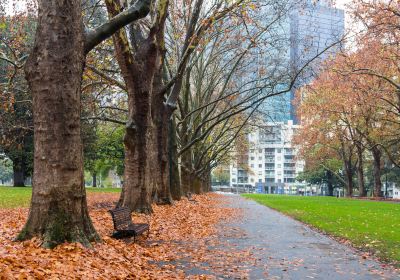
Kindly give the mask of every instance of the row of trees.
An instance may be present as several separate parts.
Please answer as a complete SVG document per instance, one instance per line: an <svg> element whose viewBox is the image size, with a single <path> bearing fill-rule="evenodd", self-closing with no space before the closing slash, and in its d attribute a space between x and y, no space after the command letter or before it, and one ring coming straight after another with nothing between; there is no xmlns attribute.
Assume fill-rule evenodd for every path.
<svg viewBox="0 0 400 280"><path fill-rule="evenodd" d="M21 241L38 235L43 238L45 247L52 247L64 241L76 241L88 246L99 239L88 214L83 178L84 167L95 175L100 166L118 167L123 172L124 183L119 206L128 206L132 211L151 212L151 202L169 203L187 193L209 190L211 169L220 161L225 159L231 146L249 118L247 111L267 97L253 91L256 83L246 75L252 50L257 49L262 40L273 42L269 31L287 10L287 6L274 1L262 4L274 11L269 20L261 24L250 17L260 3L240 0L231 2L219 1L206 2L202 1L139 0L133 3L109 0L104 3L89 1L68 0L51 2L41 1L29 3L27 12L7 14L3 5L0 28L7 32L1 32L1 144L2 154L12 159L14 165L27 161L32 165L29 154L33 150L33 192L28 221L18 237ZM24 164L22 181L30 172ZM30 35L35 28L36 32L34 40ZM14 151L18 152L16 158L11 157ZM125 129L123 139L119 132Z"/></svg>
<svg viewBox="0 0 400 280"><path fill-rule="evenodd" d="M320 53L296 69L291 68L284 55L290 42L289 35L282 31L288 14L297 1L256 1L248 0L222 1L140 0L131 3L116 0L96 1L69 0L60 2L39 1L37 7L32 3L27 12L10 16L3 12L0 27L6 30L14 30L21 23L37 32L32 41L27 30L19 27L19 36L2 33L4 46L1 50L2 75L0 96L6 105L1 110L2 153L11 158L6 147L12 147L25 157L33 150L33 192L28 221L17 239L24 240L38 235L43 238L45 247L52 247L64 241L76 241L88 246L99 239L88 214L83 177L84 169L92 173L95 183L96 173L115 168L123 177L123 187L118 206L127 206L133 211L151 213L153 202L170 204L189 193L199 193L210 189L210 171L220 163L228 161L232 149L240 144L246 125L262 103L270 97L289 92L300 74ZM18 135L27 142L34 135L31 150L24 145L16 145L12 135ZM23 112L27 122L22 125L16 111ZM17 132L5 133L12 128L19 128ZM258 66L261 59L263 67Z"/></svg>
<svg viewBox="0 0 400 280"><path fill-rule="evenodd" d="M346 188L346 195L353 196L353 190L357 189L360 196L367 196L366 176L372 187L371 192L374 196L379 197L385 194L382 190L382 173L391 173L390 179L393 183L399 161L399 130L400 96L398 59L400 54L399 43L399 23L398 4L394 1L357 1L353 13L358 25L363 27L355 37L355 47L348 51L342 53L326 64L325 69L313 83L299 92L298 100L299 106L299 113L303 126L296 138L303 156L306 160L308 171L324 169L332 176L337 178ZM357 185L353 183L356 176ZM332 194L332 183L329 191Z"/></svg>

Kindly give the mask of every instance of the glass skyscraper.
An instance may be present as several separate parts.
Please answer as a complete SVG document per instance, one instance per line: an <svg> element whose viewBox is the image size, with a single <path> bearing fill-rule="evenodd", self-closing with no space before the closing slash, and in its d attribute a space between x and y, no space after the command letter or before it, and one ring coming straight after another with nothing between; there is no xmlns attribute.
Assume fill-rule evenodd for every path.
<svg viewBox="0 0 400 280"><path fill-rule="evenodd" d="M293 103L296 89L312 81L318 73L323 61L338 52L341 46L341 40L344 34L344 11L336 8L328 1L292 0L287 2L288 12L281 20L276 30L275 36L284 47L280 46L279 53L275 53L277 62L271 61L271 51L263 51L267 54L265 58L261 57L257 59L257 68L278 68L281 78L277 80L279 84L270 93L274 94L287 88L295 75L298 74L292 90L288 92L275 96L266 99L259 109L265 116L265 121L286 122L291 119L297 124L296 109ZM283 72L289 73L288 77L283 77ZM265 9L264 13L271 12ZM263 78L261 74L259 78Z"/></svg>
<svg viewBox="0 0 400 280"><path fill-rule="evenodd" d="M291 100L293 101L295 90L300 87L312 81L318 73L321 67L323 61L337 53L342 45L341 41L344 35L344 11L336 8L332 6L331 1L314 1L308 0L303 3L299 3L290 15L290 60L294 72L300 71L306 64L312 60L312 63L302 71L295 83L294 90L291 91ZM290 117L296 124L296 116L295 108L292 102L290 108Z"/></svg>

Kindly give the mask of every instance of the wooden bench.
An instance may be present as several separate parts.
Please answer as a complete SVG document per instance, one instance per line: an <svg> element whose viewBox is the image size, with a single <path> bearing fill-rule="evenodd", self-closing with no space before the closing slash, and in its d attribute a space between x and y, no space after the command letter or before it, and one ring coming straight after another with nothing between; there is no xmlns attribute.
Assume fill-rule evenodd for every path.
<svg viewBox="0 0 400 280"><path fill-rule="evenodd" d="M196 203L198 202L192 197L192 194L193 193L189 192L187 194L188 201Z"/></svg>
<svg viewBox="0 0 400 280"><path fill-rule="evenodd" d="M134 242L136 241L136 237L142 234L147 231L147 234L149 234L149 228L150 230L149 224L143 223L138 223L136 224L132 222L131 213L130 209L127 207L121 207L109 211L112 217L115 232L113 233L112 237L119 239L130 237L134 236Z"/></svg>

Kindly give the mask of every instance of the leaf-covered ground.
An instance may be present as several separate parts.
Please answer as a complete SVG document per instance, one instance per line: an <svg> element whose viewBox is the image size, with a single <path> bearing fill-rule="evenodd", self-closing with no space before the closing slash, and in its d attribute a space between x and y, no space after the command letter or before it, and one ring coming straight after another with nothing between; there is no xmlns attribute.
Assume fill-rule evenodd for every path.
<svg viewBox="0 0 400 280"><path fill-rule="evenodd" d="M40 248L40 240L34 240L22 242L12 242L14 238L25 222L28 212L28 208L0 209L0 279L176 279L214 279L214 275L222 275L228 278L246 278L248 267L242 258L251 261L251 252L232 249L225 246L217 234L219 222L238 218L240 211L224 207L224 198L215 194L195 196L196 204L184 199L171 206L154 206L154 213L151 217L142 215L134 215L135 222L150 220L151 230L148 238L143 237L136 243L127 244L123 241L115 240L109 237L113 231L111 218L107 210L112 208L119 195L115 193L89 193L88 198L90 213L96 228L103 239L102 243L94 245L92 249L87 249L78 244L63 244L52 250Z"/></svg>
<svg viewBox="0 0 400 280"><path fill-rule="evenodd" d="M362 200L331 197L311 197L270 195L258 194L248 194L243 196L252 199L261 204L263 204L289 215L301 221L311 225L331 235L340 239L344 242L351 242L352 245L364 251L373 253L382 260L393 263L400 268L400 203Z"/></svg>

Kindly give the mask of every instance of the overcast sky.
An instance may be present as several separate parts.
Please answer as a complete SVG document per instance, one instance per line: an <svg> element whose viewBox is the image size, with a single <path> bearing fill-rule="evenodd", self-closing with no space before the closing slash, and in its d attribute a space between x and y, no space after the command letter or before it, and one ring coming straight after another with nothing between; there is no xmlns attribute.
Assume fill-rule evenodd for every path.
<svg viewBox="0 0 400 280"><path fill-rule="evenodd" d="M6 3L5 5L6 11L9 15L10 14L14 11L13 7L16 3L17 10L21 9L24 10L25 6L26 0L0 0L0 2ZM346 10L346 4L349 4L353 1L351 0L334 0L336 8L337 7ZM348 23L350 19L348 15L346 13L346 26L348 26L347 22Z"/></svg>

